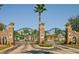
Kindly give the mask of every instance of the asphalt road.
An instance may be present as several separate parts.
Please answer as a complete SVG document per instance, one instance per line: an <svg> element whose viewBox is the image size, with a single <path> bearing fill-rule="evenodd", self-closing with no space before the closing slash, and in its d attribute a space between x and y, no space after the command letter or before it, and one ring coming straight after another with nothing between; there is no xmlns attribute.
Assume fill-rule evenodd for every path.
<svg viewBox="0 0 79 59"><path fill-rule="evenodd" d="M61 45L56 45L56 47L51 49L44 49L40 48L40 49L34 46L32 45L34 44L28 43L27 44L21 43L16 43L16 47L15 45L14 47L3 52L3 54L19 54L17 53L22 54L79 54L79 49L73 48L67 46Z"/></svg>
<svg viewBox="0 0 79 59"><path fill-rule="evenodd" d="M23 53L36 54L78 54L79 53L79 49L73 48L66 46L62 45L58 45L54 48L50 49L44 49L34 48L32 44L28 44L27 47L28 48L25 48L24 52L21 53Z"/></svg>

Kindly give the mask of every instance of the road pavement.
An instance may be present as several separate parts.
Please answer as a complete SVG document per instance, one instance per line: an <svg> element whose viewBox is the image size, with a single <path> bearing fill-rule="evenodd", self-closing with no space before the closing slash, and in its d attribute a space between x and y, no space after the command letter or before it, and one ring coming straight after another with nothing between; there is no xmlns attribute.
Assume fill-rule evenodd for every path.
<svg viewBox="0 0 79 59"><path fill-rule="evenodd" d="M56 45L56 47L51 49L44 49L35 47L34 44L29 43L27 44L19 44L13 48L8 50L2 53L7 54L79 54L79 49L73 48L67 46L61 45Z"/></svg>

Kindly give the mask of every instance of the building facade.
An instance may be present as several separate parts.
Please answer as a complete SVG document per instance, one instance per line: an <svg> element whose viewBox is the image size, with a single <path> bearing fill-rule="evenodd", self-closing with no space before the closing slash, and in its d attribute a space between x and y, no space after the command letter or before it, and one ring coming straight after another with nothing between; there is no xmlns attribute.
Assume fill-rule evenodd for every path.
<svg viewBox="0 0 79 59"><path fill-rule="evenodd" d="M75 44L79 43L79 32L73 31L71 25L68 25L66 28L66 34L67 44L75 43Z"/></svg>
<svg viewBox="0 0 79 59"><path fill-rule="evenodd" d="M13 24L9 24L7 28L5 30L1 31L0 32L0 45L10 45L10 46L14 45L14 34L13 36L14 32L14 25Z"/></svg>

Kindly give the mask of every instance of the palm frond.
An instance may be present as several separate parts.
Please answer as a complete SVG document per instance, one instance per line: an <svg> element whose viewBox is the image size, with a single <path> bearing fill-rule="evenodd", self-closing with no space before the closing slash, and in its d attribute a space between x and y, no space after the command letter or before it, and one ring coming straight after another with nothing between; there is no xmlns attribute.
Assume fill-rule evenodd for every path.
<svg viewBox="0 0 79 59"><path fill-rule="evenodd" d="M43 4L38 4L34 7L35 9L35 11L41 13L47 9L43 7L45 7L45 5Z"/></svg>
<svg viewBox="0 0 79 59"><path fill-rule="evenodd" d="M4 6L2 5L4 4L0 4L0 7Z"/></svg>

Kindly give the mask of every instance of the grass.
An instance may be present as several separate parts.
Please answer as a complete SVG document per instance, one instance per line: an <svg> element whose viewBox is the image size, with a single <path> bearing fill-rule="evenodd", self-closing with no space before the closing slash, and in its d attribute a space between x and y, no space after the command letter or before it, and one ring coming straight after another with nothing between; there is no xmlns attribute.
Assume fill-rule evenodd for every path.
<svg viewBox="0 0 79 59"><path fill-rule="evenodd" d="M79 49L79 44L73 44L69 45L66 45L70 47Z"/></svg>
<svg viewBox="0 0 79 59"><path fill-rule="evenodd" d="M7 45L2 45L1 47L0 45L0 50L2 50L11 46Z"/></svg>

